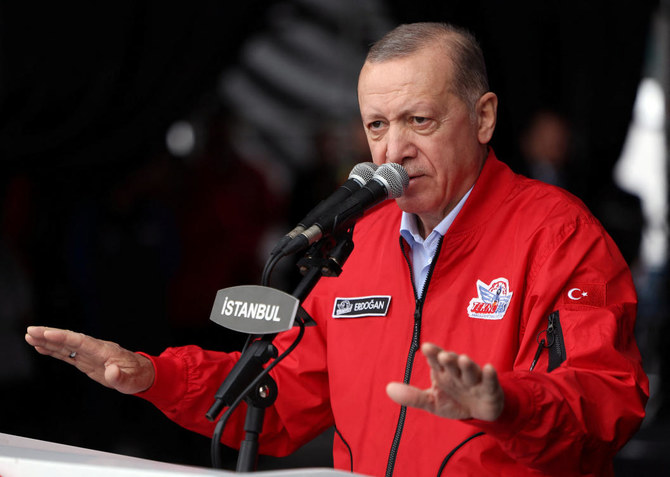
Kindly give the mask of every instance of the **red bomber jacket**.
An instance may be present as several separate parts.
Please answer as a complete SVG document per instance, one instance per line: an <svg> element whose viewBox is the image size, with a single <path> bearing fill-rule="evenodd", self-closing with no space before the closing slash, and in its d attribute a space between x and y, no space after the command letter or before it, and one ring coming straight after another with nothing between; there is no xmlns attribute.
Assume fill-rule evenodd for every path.
<svg viewBox="0 0 670 477"><path fill-rule="evenodd" d="M637 300L629 269L611 238L577 198L558 188L517 175L490 153L468 200L440 244L421 299L417 300L408 263L409 247L399 236L401 212L393 202L383 203L364 216L354 227L354 250L339 277L322 279L303 304L318 326L308 327L300 345L271 372L280 389L276 404L267 411L259 452L285 456L333 424L336 429L333 451L335 467L368 475L460 476L613 475L612 457L640 426L648 393L648 383L633 334ZM465 353L481 365L491 362L498 372L505 396L504 412L496 422L442 419L426 412L397 405L386 396L385 387L389 381L404 381L420 388L430 387L429 368L418 347L427 340L445 349ZM142 395L180 425L211 436L214 425L204 418L216 391L238 356L188 347L171 348L152 359L157 373L154 385ZM241 407L227 427L223 441L236 447L243 437L240 422L245 416ZM274 340L281 353L295 339L295 329Z"/></svg>

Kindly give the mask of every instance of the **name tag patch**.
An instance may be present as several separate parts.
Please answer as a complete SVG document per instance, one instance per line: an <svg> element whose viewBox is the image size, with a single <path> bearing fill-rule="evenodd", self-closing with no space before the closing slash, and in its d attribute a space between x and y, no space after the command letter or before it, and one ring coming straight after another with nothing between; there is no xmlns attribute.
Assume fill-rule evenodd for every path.
<svg viewBox="0 0 670 477"><path fill-rule="evenodd" d="M335 298L332 318L351 318L367 316L386 316L390 305L391 296L368 296L364 297L339 297Z"/></svg>

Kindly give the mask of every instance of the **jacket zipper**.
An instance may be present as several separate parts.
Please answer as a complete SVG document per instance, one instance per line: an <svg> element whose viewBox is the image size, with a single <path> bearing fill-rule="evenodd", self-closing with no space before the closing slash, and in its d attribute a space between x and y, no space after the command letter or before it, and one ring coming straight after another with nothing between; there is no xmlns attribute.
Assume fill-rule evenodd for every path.
<svg viewBox="0 0 670 477"><path fill-rule="evenodd" d="M421 298L418 297L414 281L413 270L404 245L403 239L400 237L400 246L404 257L409 267L410 279L414 293L416 302L415 306L413 334L407 359L406 364L403 382L409 384L413 367L414 358L420 346L420 338L422 314L422 310L427 290L442 244L443 238L440 238L430 267L425 281L422 290ZM401 406L400 413L387 463L386 477L391 477L393 473L399 445L404 426L407 410L406 406Z"/></svg>
<svg viewBox="0 0 670 477"><path fill-rule="evenodd" d="M543 349L548 349L548 357L549 361L548 365L547 372L551 372L566 360L566 353L565 344L560 321L559 311L558 310L551 313L548 317L548 324L547 329L540 332L535 340L538 342L538 348L530 367L530 372L534 369L542 353ZM546 334L546 339L541 337L543 333Z"/></svg>

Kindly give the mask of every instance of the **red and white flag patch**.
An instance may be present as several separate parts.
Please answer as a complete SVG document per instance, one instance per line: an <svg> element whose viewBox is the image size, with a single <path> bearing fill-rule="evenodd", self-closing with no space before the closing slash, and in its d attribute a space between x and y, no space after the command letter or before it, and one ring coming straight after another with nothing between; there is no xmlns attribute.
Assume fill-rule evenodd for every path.
<svg viewBox="0 0 670 477"><path fill-rule="evenodd" d="M606 302L606 288L605 284L599 283L573 283L566 287L562 293L562 303L568 305L578 305L598 307L605 306Z"/></svg>

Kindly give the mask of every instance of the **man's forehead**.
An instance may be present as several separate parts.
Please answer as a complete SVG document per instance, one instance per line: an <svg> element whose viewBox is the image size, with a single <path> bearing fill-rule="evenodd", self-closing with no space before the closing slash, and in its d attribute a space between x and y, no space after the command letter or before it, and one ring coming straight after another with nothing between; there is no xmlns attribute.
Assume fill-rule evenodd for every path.
<svg viewBox="0 0 670 477"><path fill-rule="evenodd" d="M377 62L365 61L359 76L359 88L362 82L382 82L391 80L406 81L433 81L442 83L451 79L453 69L450 57L446 54L443 48L432 47L422 49L412 54Z"/></svg>
<svg viewBox="0 0 670 477"><path fill-rule="evenodd" d="M426 98L443 96L450 87L451 72L448 67L419 58L403 58L398 60L375 63L369 63L363 67L359 80L358 88L359 100L386 96L388 100L394 97L411 96L415 95Z"/></svg>

